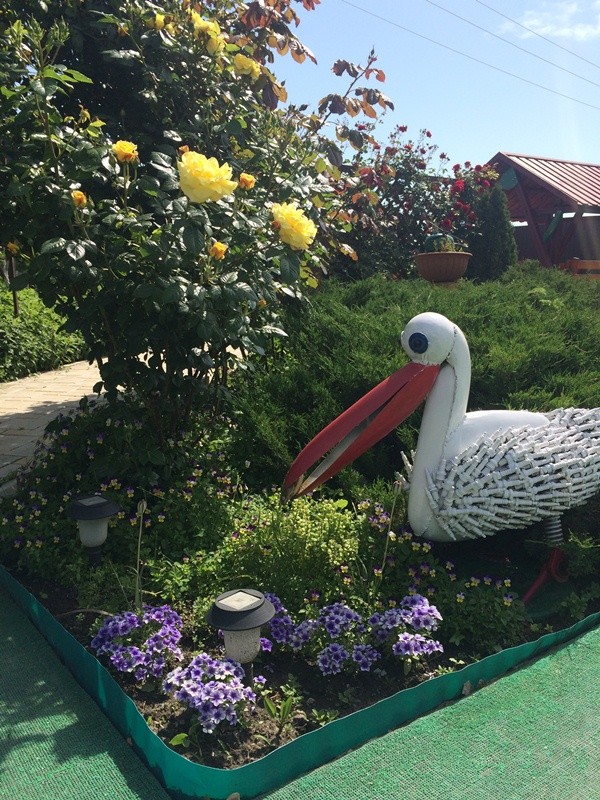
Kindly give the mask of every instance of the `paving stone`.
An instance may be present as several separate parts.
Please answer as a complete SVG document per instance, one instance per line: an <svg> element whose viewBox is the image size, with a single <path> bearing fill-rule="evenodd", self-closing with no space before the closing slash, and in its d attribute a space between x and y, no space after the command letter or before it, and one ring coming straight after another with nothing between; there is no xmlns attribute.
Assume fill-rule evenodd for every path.
<svg viewBox="0 0 600 800"><path fill-rule="evenodd" d="M81 398L86 395L93 397L92 387L99 381L99 374L95 365L90 366L87 362L77 362L53 372L43 373L0 385L0 484L4 483L18 469L26 465L34 454L35 448L47 425L60 414L77 407Z"/></svg>

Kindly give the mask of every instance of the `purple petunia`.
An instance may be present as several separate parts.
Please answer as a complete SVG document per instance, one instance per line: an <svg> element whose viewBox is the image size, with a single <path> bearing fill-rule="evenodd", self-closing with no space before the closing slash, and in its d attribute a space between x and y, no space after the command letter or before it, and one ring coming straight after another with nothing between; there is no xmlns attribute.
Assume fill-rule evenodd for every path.
<svg viewBox="0 0 600 800"><path fill-rule="evenodd" d="M232 726L237 723L239 712L248 704L253 705L256 701L256 696L252 688L244 685L243 680L245 674L241 665L230 659L212 659L207 653L201 653L193 658L187 667L179 667L171 671L163 682L163 689L196 712L203 731L212 734L221 722L228 721ZM260 675L256 680L256 684L262 686L266 680Z"/></svg>
<svg viewBox="0 0 600 800"><path fill-rule="evenodd" d="M349 654L347 650L337 643L333 643L322 649L317 656L317 663L323 675L333 675L341 672L343 663L349 658Z"/></svg>
<svg viewBox="0 0 600 800"><path fill-rule="evenodd" d="M370 671L372 665L381 658L381 653L371 645L367 644L358 644L354 646L352 653L352 659L358 666L361 671Z"/></svg>
<svg viewBox="0 0 600 800"><path fill-rule="evenodd" d="M296 624L276 596L271 595L270 599L280 611L269 623L271 643L289 648L293 651L308 650L308 656L316 659L317 665L323 675L334 675L352 669L370 673L374 664L383 658L383 648L395 656L408 659L424 657L442 651L442 645L425 635L435 630L442 617L436 607L431 605L426 597L419 594L403 597L398 605L375 613L365 620L358 613L342 602L333 603L320 609L316 619L308 619Z"/></svg>
<svg viewBox="0 0 600 800"><path fill-rule="evenodd" d="M142 682L151 677L157 678L162 676L167 663L167 657L181 659L182 654L178 644L183 623L180 616L167 605L157 607L144 606L141 615L128 611L115 615L104 622L91 642L91 646L97 655L108 655L111 666L118 671L133 674L136 681ZM145 629L150 631L144 640Z"/></svg>

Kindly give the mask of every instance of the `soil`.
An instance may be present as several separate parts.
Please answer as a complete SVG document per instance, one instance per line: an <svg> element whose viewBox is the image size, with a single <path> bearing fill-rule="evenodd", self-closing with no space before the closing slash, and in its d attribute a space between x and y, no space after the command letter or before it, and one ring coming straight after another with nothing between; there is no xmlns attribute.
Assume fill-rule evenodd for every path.
<svg viewBox="0 0 600 800"><path fill-rule="evenodd" d="M402 664L385 664L387 676L375 679L370 673L354 675L351 680L341 675L323 678L316 666L312 667L302 660L266 653L264 658L254 663L254 675L265 675L270 695L278 708L291 692L295 698L290 716L281 723L270 715L261 702L244 712L236 726L221 724L213 734L204 734L200 729L194 730L194 713L160 691L158 687L137 685L129 675L111 673L126 694L130 696L149 726L166 744L186 758L216 768L235 768L259 759L278 747L335 718L340 718L431 677L431 673L415 670L405 676ZM17 578L90 653L90 626L102 615L97 609L77 609L76 593L52 582L28 578L19 573ZM195 653L190 644L183 643L183 664L187 663ZM184 744L172 745L171 740L180 734L192 732ZM436 666L430 659L429 670Z"/></svg>

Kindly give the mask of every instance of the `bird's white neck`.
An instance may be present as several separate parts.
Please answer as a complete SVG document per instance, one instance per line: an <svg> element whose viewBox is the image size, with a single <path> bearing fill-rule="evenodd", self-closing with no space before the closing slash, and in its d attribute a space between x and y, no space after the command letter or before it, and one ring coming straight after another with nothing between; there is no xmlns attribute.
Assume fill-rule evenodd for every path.
<svg viewBox="0 0 600 800"><path fill-rule="evenodd" d="M411 477L408 510L409 522L417 535L427 537L428 533L434 534L432 528L436 523L429 505L425 490L427 473L435 473L449 438L452 434L464 421L469 395L471 372L471 365L468 345L464 336L460 330L456 329L454 345L450 354L444 363L428 396L423 415Z"/></svg>

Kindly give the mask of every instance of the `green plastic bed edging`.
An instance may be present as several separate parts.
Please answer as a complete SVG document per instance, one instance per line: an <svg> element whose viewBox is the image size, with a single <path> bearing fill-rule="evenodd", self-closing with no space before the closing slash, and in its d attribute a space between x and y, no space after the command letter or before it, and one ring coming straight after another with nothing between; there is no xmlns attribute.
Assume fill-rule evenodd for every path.
<svg viewBox="0 0 600 800"><path fill-rule="evenodd" d="M100 663L73 638L42 605L4 569L0 566L0 586L5 588L51 645L79 683L96 702L123 736L130 739L136 752L175 800L226 799L231 793L238 792L243 800L248 800L278 787L321 765L434 709L442 703L459 698L467 681L474 687L501 676L515 666L573 638L600 623L600 611L566 629L487 657L456 672L438 677L412 688L403 690L375 704L306 734L252 763L232 770L217 769L192 762L170 749L149 728L133 702L122 690Z"/></svg>

